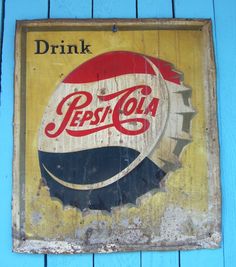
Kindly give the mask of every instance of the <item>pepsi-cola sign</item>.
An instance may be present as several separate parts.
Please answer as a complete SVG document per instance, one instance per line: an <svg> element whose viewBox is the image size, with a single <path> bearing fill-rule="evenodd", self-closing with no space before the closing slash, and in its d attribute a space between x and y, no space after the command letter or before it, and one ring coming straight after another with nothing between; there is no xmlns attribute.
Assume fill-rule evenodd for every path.
<svg viewBox="0 0 236 267"><path fill-rule="evenodd" d="M146 55L125 51L113 51L96 56L77 67L59 84L53 93L45 110L40 128L38 145L39 155L39 161L42 177L49 188L51 196L60 199L64 205L69 205L80 209L111 210L111 208L129 203L136 203L137 198L154 189L159 189L161 181L166 174L179 166L178 156L185 145L189 142L190 122L191 117L184 114L194 114L189 99L184 93L190 90L182 84L180 73L174 70L168 62ZM152 153L156 153L154 162L151 158ZM185 139L180 136L185 132ZM187 126L184 130L183 125Z"/></svg>
<svg viewBox="0 0 236 267"><path fill-rule="evenodd" d="M143 250L172 250L219 247L220 238L220 195L219 168L213 52L211 38L211 21L205 20L115 20L50 20L17 22L15 64L14 156L13 167L13 250L18 252L43 253L88 253Z"/></svg>

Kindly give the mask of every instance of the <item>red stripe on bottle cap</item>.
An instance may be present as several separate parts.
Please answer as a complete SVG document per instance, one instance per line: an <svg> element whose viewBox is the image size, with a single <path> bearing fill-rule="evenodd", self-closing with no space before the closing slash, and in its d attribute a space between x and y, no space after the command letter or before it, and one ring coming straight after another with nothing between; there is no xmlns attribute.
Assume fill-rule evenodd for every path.
<svg viewBox="0 0 236 267"><path fill-rule="evenodd" d="M146 59L147 58L155 64L159 70L162 75L164 79L170 81L174 83L180 84L180 75L172 69L171 65L168 62L151 57L147 57L143 55L137 53L122 51L113 51L95 57L87 61L78 67L73 71L64 79L63 83L86 83L98 81L115 77L126 74L147 74L156 75L151 65Z"/></svg>

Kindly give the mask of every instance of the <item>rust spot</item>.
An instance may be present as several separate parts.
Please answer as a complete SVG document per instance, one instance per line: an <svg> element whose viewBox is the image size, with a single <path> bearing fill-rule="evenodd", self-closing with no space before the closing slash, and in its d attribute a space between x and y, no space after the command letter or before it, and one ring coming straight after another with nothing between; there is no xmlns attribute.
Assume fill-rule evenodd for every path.
<svg viewBox="0 0 236 267"><path fill-rule="evenodd" d="M93 232L93 228L88 228L85 234L85 242L88 243L91 236Z"/></svg>
<svg viewBox="0 0 236 267"><path fill-rule="evenodd" d="M41 188L47 184L45 183L44 179L40 179L37 192L36 195L39 196L40 194Z"/></svg>
<svg viewBox="0 0 236 267"><path fill-rule="evenodd" d="M101 90L100 88L100 93L101 95L105 95L106 91L106 88L102 88Z"/></svg>

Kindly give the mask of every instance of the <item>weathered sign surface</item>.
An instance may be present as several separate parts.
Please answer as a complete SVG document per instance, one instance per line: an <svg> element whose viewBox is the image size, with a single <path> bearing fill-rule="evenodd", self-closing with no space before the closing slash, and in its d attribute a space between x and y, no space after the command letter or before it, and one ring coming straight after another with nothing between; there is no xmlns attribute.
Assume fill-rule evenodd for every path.
<svg viewBox="0 0 236 267"><path fill-rule="evenodd" d="M70 21L22 21L17 24L16 40L15 107L14 130L15 134L13 212L13 230L14 250L18 252L55 253L108 252L130 250L162 250L218 247L220 240L220 200L218 146L215 101L215 73L210 22L206 20L198 21L170 20L128 20Z"/></svg>

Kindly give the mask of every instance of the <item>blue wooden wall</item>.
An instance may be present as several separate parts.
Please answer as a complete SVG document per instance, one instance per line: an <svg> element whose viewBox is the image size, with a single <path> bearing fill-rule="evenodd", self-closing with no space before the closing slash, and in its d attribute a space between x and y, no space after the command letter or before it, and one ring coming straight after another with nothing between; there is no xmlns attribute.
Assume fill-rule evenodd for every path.
<svg viewBox="0 0 236 267"><path fill-rule="evenodd" d="M235 103L236 97L236 0L230 0L2 0L0 7L0 29L2 49L1 58L0 133L0 261L0 267L47 267L93 267L107 266L138 267L197 267L201 266L214 267L236 267L236 165L234 161L236 154L236 107ZM215 250L203 250L183 252L145 252L121 253L105 255L101 254L73 255L69 256L61 255L26 255L11 253L11 201L13 142L12 128L13 108L13 82L14 60L14 44L15 22L22 19L71 18L137 18L211 18L214 26L214 39L217 69L218 115L220 133L221 171L223 202L222 214L223 218L222 230L223 234L222 248Z"/></svg>

